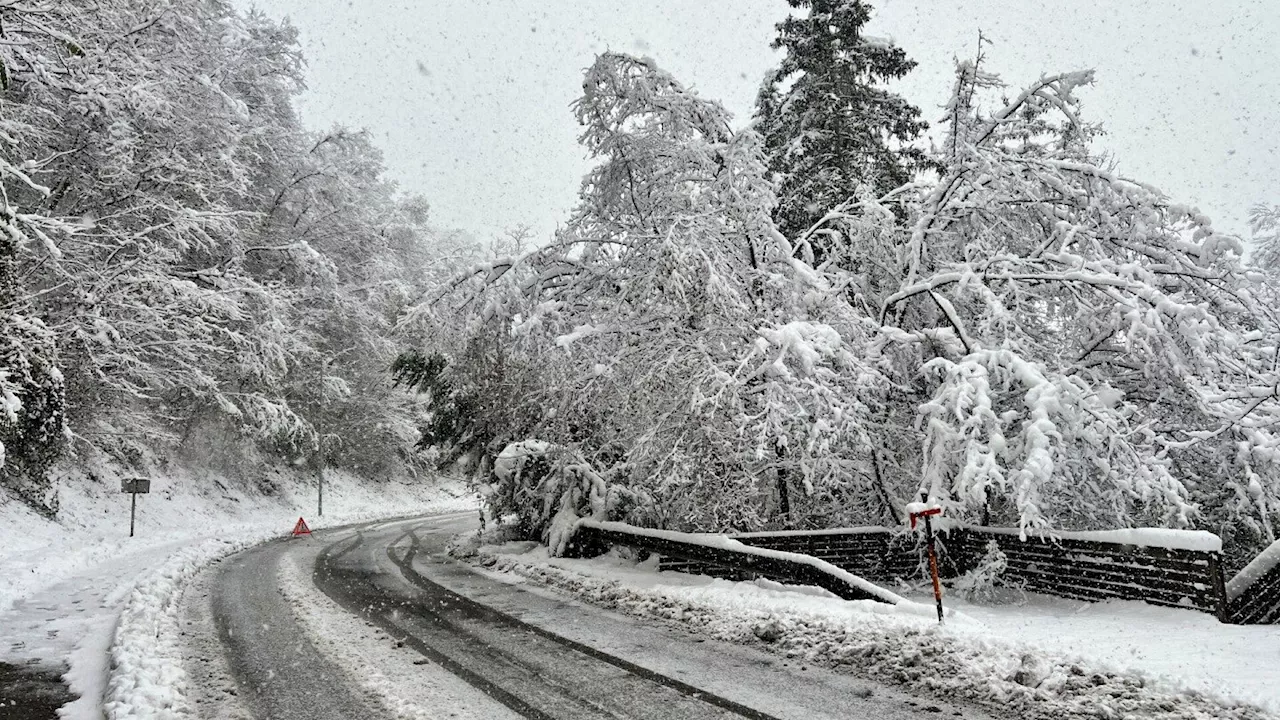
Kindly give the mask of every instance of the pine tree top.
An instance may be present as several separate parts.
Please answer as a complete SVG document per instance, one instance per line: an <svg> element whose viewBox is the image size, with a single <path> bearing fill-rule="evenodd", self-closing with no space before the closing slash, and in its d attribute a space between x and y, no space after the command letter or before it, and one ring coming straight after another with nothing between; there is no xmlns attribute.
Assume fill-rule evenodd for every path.
<svg viewBox="0 0 1280 720"><path fill-rule="evenodd" d="M766 144L770 169L779 183L779 205L774 219L786 236L801 234L828 211L865 189L879 197L910 181L914 173L928 164L923 150L909 144L927 128L917 108L882 86L888 81L903 77L916 65L903 50L887 40L866 35L864 29L871 17L871 7L857 0L787 0L793 8L809 10L806 16L793 16L780 23L773 47L787 51L779 66L767 78L757 102L757 116Z"/></svg>

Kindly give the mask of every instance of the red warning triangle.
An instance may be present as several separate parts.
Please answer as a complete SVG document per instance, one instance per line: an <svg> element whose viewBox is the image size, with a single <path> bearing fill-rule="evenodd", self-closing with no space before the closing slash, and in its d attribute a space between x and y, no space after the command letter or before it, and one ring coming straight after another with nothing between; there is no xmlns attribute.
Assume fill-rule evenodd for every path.
<svg viewBox="0 0 1280 720"><path fill-rule="evenodd" d="M309 528L302 517L299 518L292 531L291 535L294 537L298 537L304 535L311 535L311 532Z"/></svg>

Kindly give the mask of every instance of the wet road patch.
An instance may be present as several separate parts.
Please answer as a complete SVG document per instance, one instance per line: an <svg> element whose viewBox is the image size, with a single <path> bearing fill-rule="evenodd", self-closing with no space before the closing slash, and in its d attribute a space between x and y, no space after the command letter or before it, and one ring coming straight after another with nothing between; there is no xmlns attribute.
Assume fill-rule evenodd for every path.
<svg viewBox="0 0 1280 720"><path fill-rule="evenodd" d="M62 676L66 671L66 667L54 667L31 664L16 665L0 662L0 720L57 720L57 709L76 698L63 681Z"/></svg>

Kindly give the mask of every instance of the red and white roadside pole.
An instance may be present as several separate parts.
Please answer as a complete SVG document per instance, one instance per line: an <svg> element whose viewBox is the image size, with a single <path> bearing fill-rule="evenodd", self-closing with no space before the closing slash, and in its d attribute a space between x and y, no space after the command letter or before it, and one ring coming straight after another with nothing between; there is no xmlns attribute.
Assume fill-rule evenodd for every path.
<svg viewBox="0 0 1280 720"><path fill-rule="evenodd" d="M934 534L932 526L931 517L942 513L942 508L938 506L929 506L927 493L921 491L921 503L912 503L908 508L912 530L916 528L918 518L923 518L927 544L927 550L939 624L944 623L944 613Z"/></svg>

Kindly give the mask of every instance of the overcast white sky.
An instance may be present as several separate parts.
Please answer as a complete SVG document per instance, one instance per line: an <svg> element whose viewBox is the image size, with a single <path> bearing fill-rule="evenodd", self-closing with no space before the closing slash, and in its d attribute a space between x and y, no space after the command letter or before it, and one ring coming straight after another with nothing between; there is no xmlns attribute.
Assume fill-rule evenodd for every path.
<svg viewBox="0 0 1280 720"><path fill-rule="evenodd" d="M369 128L386 154L388 169L404 190L427 196L437 225L465 229L483 237L524 222L546 236L568 215L587 165L569 105L580 92L581 72L605 49L647 55L704 96L722 101L742 124L748 121L756 90L775 57L768 45L788 8L784 0L648 0L642 3L592 0L255 0L251 3L271 16L288 16L299 29L309 64L309 89L300 101L306 123L320 129L336 123ZM1159 186L1177 200L1198 205L1224 230L1243 234L1249 205L1280 200L1280 44L1280 1L1266 0L878 0L870 32L896 40L920 66L897 89L935 121L952 85L953 57L972 55L979 27L991 41L988 66L1017 87L1047 72L1095 67L1098 83L1082 95L1088 118L1102 121L1108 133L1099 144L1114 155L1123 173Z"/></svg>

